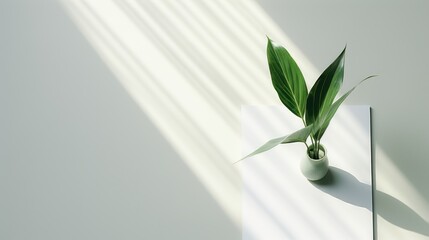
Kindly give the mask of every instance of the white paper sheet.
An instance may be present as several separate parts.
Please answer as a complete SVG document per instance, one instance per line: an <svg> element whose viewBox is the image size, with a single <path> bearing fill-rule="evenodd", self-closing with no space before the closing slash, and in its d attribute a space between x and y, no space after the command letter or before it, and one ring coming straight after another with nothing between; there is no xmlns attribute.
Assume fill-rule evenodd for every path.
<svg viewBox="0 0 429 240"><path fill-rule="evenodd" d="M243 193L243 240L284 240L288 239L305 240L337 240L360 240L373 239L372 191L371 170L370 106L341 106L322 139L322 144L327 148L330 167L327 177L320 182L310 182L300 173L299 164L301 158L305 157L305 145L301 143L287 144L280 145L269 151L255 156L242 161ZM270 139L288 134L303 127L301 120L292 114L283 106L247 106L242 108L242 129L243 157Z"/></svg>

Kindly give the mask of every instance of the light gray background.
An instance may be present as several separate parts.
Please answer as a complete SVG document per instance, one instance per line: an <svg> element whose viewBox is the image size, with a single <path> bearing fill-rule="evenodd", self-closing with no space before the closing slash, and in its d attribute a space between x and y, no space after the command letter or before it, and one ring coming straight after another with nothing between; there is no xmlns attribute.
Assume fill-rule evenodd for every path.
<svg viewBox="0 0 429 240"><path fill-rule="evenodd" d="M0 199L0 239L241 239L240 224L232 220L217 201L154 124L132 99L73 22L60 1L4 0L0 2ZM349 88L359 79L374 73L382 75L377 79L361 87L358 94L351 95L347 103L372 105L373 110L373 126L375 187L390 195L376 193L374 206L377 217L376 232L379 239L429 239L429 209L427 138L429 131L425 126L428 121L427 106L429 39L428 1L359 1L304 1L260 0L257 4L312 62L318 71L322 71L344 44L348 44L346 75L345 88ZM240 198L236 197L231 204L239 207ZM236 100L237 113L240 105L249 102ZM238 8L242 1L232 1ZM240 149L238 144L230 148Z"/></svg>

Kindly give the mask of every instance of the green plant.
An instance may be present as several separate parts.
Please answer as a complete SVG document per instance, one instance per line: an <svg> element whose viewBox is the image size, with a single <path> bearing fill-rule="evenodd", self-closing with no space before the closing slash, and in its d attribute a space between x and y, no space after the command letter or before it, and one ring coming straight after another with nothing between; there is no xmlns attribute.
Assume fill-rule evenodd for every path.
<svg viewBox="0 0 429 240"><path fill-rule="evenodd" d="M305 127L289 135L270 140L248 155L240 160L266 151L280 144L297 142L301 142L306 145L309 156L314 159L319 159L319 150L323 151L321 147L321 140L331 120L340 106L344 101L359 84L377 75L370 76L364 79L343 95L336 100L335 98L339 91L343 81L344 73L345 48L340 54L319 77L309 92L303 75L296 62L285 48L274 43L271 39L267 38L267 56L272 83L281 101L291 112L302 120L304 126ZM306 144L309 137L311 145Z"/></svg>

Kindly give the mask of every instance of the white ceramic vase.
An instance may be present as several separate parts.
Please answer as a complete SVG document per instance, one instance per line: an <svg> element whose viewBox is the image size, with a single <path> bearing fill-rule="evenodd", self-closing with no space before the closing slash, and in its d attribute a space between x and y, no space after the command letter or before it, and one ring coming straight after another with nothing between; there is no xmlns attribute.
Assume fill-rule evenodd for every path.
<svg viewBox="0 0 429 240"><path fill-rule="evenodd" d="M318 159L314 159L310 157L309 158L309 153L312 149L312 144L309 148L307 153L305 157L301 160L300 165L301 171L304 176L309 180L312 181L316 181L322 179L327 173L329 169L329 163L327 155L327 150L323 147L325 146L320 145L319 154L319 156L323 156L322 157Z"/></svg>

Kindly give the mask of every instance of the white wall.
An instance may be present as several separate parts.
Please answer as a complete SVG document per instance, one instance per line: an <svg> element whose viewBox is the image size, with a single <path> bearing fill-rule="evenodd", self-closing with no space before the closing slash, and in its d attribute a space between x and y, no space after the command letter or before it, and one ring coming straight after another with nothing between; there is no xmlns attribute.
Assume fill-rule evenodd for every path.
<svg viewBox="0 0 429 240"><path fill-rule="evenodd" d="M265 60L265 33L291 48L308 78L315 78L347 43L345 90L367 75L377 73L381 76L358 89L347 102L353 104L370 104L373 109L373 131L376 193L375 200L378 239L429 239L429 206L427 143L428 130L424 126L428 119L426 99L428 69L427 64L429 33L427 29L429 3L425 1L330 2L269 0L253 1L176 1L77 1L20 0L0 2L0 107L2 114L0 121L0 239L240 239L240 180L238 167L230 164L240 157L240 105L245 104L268 104L279 103L271 86Z"/></svg>
<svg viewBox="0 0 429 240"><path fill-rule="evenodd" d="M205 239L239 239L240 232L157 129L119 83L76 27L59 2L49 1L2 1L0 5L0 50L1 113L0 128L0 239Z"/></svg>

